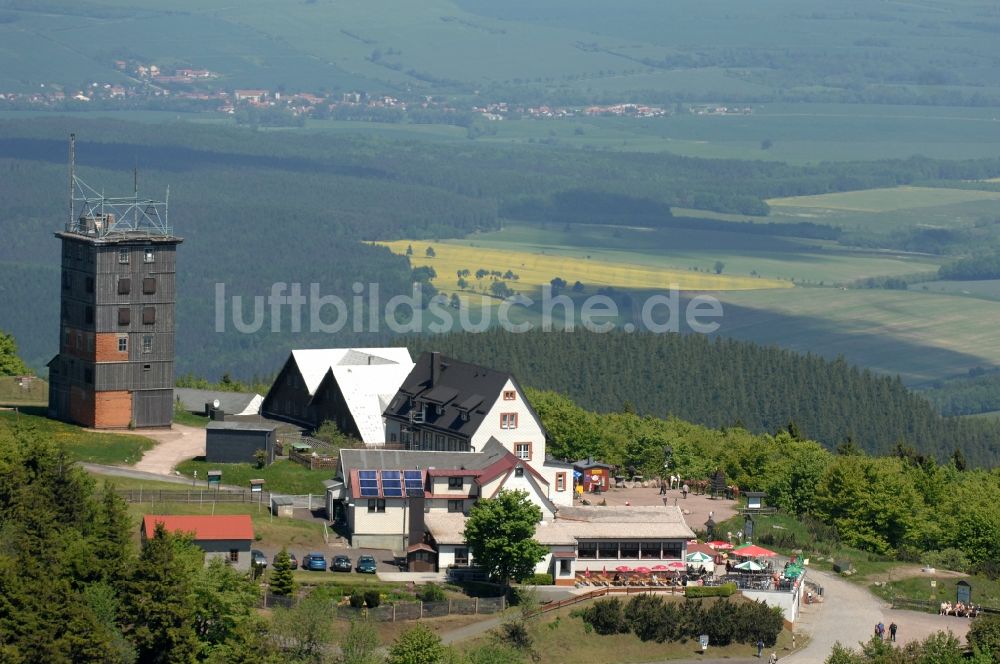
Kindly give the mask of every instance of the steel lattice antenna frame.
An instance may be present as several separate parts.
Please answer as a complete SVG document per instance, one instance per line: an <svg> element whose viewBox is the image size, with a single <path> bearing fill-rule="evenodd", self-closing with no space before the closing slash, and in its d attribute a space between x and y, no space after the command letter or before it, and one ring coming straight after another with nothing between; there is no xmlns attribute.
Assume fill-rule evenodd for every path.
<svg viewBox="0 0 1000 664"><path fill-rule="evenodd" d="M168 214L169 187L165 201L139 197L137 169L134 174L134 191L132 197L109 197L93 188L77 176L75 170L75 135L70 136L70 218L66 231L104 237L146 235L168 237L172 235ZM80 215L74 214L79 202ZM83 222L97 222L92 226Z"/></svg>

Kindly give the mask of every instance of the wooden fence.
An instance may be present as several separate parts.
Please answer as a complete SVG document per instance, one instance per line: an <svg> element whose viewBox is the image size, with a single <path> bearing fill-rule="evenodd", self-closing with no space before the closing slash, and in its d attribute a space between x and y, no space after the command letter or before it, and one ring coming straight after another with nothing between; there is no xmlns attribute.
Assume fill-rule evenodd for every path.
<svg viewBox="0 0 1000 664"><path fill-rule="evenodd" d="M315 456L311 454L305 454L292 450L288 450L288 459L312 470L323 469L336 470L339 466L339 459L335 457Z"/></svg>
<svg viewBox="0 0 1000 664"><path fill-rule="evenodd" d="M153 490L138 488L136 489L117 489L116 493L129 503L195 503L200 504L223 503L241 503L250 504L259 503L270 507L270 491L252 492L248 490L237 491L213 489L167 490Z"/></svg>
<svg viewBox="0 0 1000 664"><path fill-rule="evenodd" d="M454 615L488 615L502 612L506 607L506 600L503 596L494 598L482 598L452 599L433 602L411 601L390 603L371 608L357 608L346 605L331 606L328 615L336 619L347 620L365 619L381 622L391 622L417 620ZM288 608L297 605L301 598L297 596L280 596L265 592L261 599L261 608L283 607Z"/></svg>

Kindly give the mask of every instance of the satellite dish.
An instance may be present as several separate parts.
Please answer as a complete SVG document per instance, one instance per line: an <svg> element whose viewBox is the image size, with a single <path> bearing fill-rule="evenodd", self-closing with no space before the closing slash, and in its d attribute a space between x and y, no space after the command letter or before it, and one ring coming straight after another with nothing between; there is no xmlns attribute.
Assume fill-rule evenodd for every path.
<svg viewBox="0 0 1000 664"><path fill-rule="evenodd" d="M219 408L221 404L219 400L218 399L214 399L216 400L213 400L213 407L217 409Z"/></svg>

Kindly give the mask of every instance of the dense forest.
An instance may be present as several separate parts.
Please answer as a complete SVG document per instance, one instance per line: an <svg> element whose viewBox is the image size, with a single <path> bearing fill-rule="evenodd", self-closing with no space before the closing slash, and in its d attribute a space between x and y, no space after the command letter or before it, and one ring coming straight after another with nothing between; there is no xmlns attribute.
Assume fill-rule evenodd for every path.
<svg viewBox="0 0 1000 664"><path fill-rule="evenodd" d="M1000 278L1000 252L991 252L993 253L975 255L960 259L952 263L944 265L939 269L939 275L941 279L962 280L979 280Z"/></svg>
<svg viewBox="0 0 1000 664"><path fill-rule="evenodd" d="M919 391L920 395L929 400L941 414L948 416L972 415L994 411L1000 411L1000 369L995 368L991 369L977 368L969 371L968 375L942 380L934 381Z"/></svg>
<svg viewBox="0 0 1000 664"><path fill-rule="evenodd" d="M467 360L512 371L525 385L564 393L586 407L603 413L626 410L659 417L675 416L711 427L742 426L753 432L774 432L793 424L799 434L822 442L831 449L849 439L872 455L890 453L900 441L922 453L943 461L958 447L972 465L994 466L1000 459L1000 422L942 418L926 400L908 391L899 380L853 367L841 360L832 361L750 343L708 338L701 335L595 334L580 330L572 333L530 332L518 335L496 330L474 335L455 334L410 340L412 351L435 350Z"/></svg>

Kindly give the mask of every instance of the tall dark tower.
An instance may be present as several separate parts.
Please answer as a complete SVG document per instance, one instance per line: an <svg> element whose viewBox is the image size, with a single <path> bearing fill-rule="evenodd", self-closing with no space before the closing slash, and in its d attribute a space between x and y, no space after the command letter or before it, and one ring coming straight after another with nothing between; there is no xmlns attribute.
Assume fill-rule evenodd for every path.
<svg viewBox="0 0 1000 664"><path fill-rule="evenodd" d="M132 197L109 198L83 183L75 174L75 136L70 136L70 213L65 229L55 234L62 243L60 338L59 354L49 363L49 416L95 428L168 427L172 423L174 374L176 249L183 239L174 236L168 222L167 203L139 198L137 180Z"/></svg>

